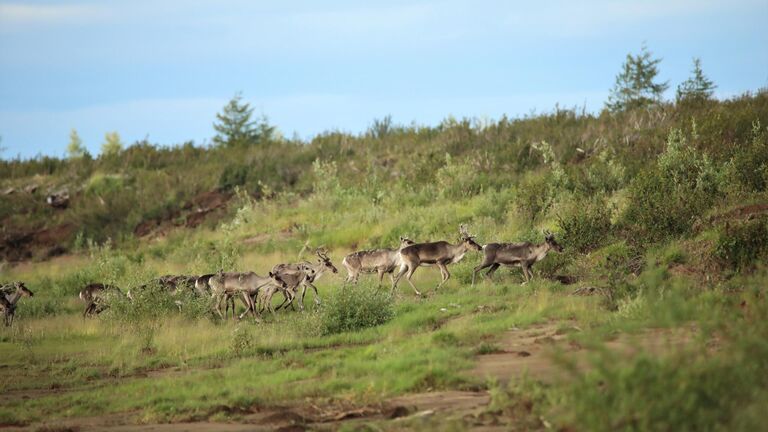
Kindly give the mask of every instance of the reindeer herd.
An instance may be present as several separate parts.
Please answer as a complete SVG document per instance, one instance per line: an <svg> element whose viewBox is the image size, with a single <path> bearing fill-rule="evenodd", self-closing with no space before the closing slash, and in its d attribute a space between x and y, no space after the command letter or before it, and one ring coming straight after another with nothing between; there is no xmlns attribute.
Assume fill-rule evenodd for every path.
<svg viewBox="0 0 768 432"><path fill-rule="evenodd" d="M92 282L79 292L80 299L85 302L84 317L98 314L108 308L111 300L120 297L133 301L141 296L152 294L155 287L168 291L171 295L180 297L184 293L212 300L212 312L225 320L231 307L233 320L236 314L235 301L239 297L246 309L237 317L241 319L249 313L255 318L266 309L274 314L276 310L289 307L296 310L295 302L303 312L305 294L310 288L314 293L314 303L319 306L321 300L315 283L325 272L339 273L324 249L317 249L317 261L313 263L307 261L275 265L265 277L252 272L218 272L199 276L179 275L165 275L123 293L117 286ZM418 243L401 236L398 249L381 249L357 251L346 256L341 262L347 272L345 283L356 283L362 273L377 273L380 286L385 274L390 274L392 296L403 275L418 297L422 295L410 279L420 266L437 266L441 273L441 280L435 289L440 288L450 278L449 265L460 262L468 251L483 251L483 261L473 269L472 282L474 286L477 273L487 268L486 277L491 276L500 266L521 267L526 284L532 277L531 266L544 258L551 251L561 252L564 248L556 242L553 234L545 231L545 240L542 244L522 243L491 243L481 246L462 223L459 228L459 241L455 245L446 241ZM4 314L6 326L11 325L19 298L34 295L21 281L0 285L0 308ZM277 308L273 308L273 296L280 293L284 298ZM175 302L180 309L183 305L180 300ZM226 306L222 314L222 302Z"/></svg>

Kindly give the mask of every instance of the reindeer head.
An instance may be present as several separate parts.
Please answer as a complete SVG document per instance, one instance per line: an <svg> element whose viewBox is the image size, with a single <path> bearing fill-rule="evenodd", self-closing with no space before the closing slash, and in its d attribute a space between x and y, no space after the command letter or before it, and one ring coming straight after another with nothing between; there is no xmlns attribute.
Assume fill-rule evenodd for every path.
<svg viewBox="0 0 768 432"><path fill-rule="evenodd" d="M288 284L282 279L278 273L269 272L268 275L280 288L285 289L288 287Z"/></svg>
<svg viewBox="0 0 768 432"><path fill-rule="evenodd" d="M327 255L327 251L323 248L319 248L315 251L319 259L319 263L327 269L334 273L338 273L338 269L333 265L330 259Z"/></svg>
<svg viewBox="0 0 768 432"><path fill-rule="evenodd" d="M400 238L400 247L401 249L408 246L415 244L415 242L406 237L402 236Z"/></svg>
<svg viewBox="0 0 768 432"><path fill-rule="evenodd" d="M470 235L467 231L467 227L465 224L461 224L459 228L460 232L460 238L461 242L465 244L469 249L473 249L477 251L483 250L481 246L474 241L475 236Z"/></svg>
<svg viewBox="0 0 768 432"><path fill-rule="evenodd" d="M557 252L561 252L563 251L563 247L558 243L556 241L553 233L549 232L548 230L544 230L545 240L545 241L549 246L550 248L555 250Z"/></svg>
<svg viewBox="0 0 768 432"><path fill-rule="evenodd" d="M34 295L32 291L27 288L23 282L17 282L13 285L15 285L17 290L22 297L26 296L27 297L31 297Z"/></svg>

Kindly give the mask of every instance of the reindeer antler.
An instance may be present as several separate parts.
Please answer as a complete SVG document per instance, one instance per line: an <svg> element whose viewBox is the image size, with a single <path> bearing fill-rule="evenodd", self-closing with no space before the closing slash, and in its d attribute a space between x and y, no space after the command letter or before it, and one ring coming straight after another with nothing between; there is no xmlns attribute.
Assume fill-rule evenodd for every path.
<svg viewBox="0 0 768 432"><path fill-rule="evenodd" d="M466 224L461 224L459 228L461 236L465 238L469 238L474 237L468 233Z"/></svg>
<svg viewBox="0 0 768 432"><path fill-rule="evenodd" d="M316 249L316 253L318 256L318 257L326 259L328 258L327 253L328 252L325 246L321 246Z"/></svg>

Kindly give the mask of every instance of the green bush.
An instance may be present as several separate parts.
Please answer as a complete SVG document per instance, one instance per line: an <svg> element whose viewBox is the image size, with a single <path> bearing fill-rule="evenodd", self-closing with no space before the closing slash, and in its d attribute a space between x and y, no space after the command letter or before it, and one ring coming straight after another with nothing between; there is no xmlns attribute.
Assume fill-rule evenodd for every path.
<svg viewBox="0 0 768 432"><path fill-rule="evenodd" d="M380 325L388 321L394 316L393 301L387 290L380 290L370 285L361 284L352 286L346 286L335 291L326 301L321 311L321 318L320 322L321 334L325 335L359 330Z"/></svg>
<svg viewBox="0 0 768 432"><path fill-rule="evenodd" d="M479 193L483 190L484 176L467 160L454 158L446 152L445 157L445 165L438 170L436 174L436 179L440 194L445 197L452 198L465 198Z"/></svg>
<svg viewBox="0 0 768 432"><path fill-rule="evenodd" d="M559 229L562 234L562 243L565 248L585 253L601 246L609 235L611 231L611 211L604 199L599 198L577 200L563 216L558 215L558 221Z"/></svg>
<svg viewBox="0 0 768 432"><path fill-rule="evenodd" d="M659 156L656 166L639 174L630 185L630 203L624 215L623 221L631 233L631 238L637 242L655 242L689 232L695 220L701 216L704 211L711 207L720 195L720 174L710 159L688 144L681 131L673 130L669 135L666 151Z"/></svg>
<svg viewBox="0 0 768 432"><path fill-rule="evenodd" d="M756 121L753 125L753 136L751 142L743 147L739 152L735 154L731 160L731 164L732 172L736 180L742 187L748 191L765 191L768 186L768 133L765 128L761 128L760 122Z"/></svg>
<svg viewBox="0 0 768 432"><path fill-rule="evenodd" d="M714 250L714 254L721 262L726 267L738 271L747 269L756 263L761 261L768 257L768 222L764 219L760 220L750 221L740 224L726 226L719 234Z"/></svg>

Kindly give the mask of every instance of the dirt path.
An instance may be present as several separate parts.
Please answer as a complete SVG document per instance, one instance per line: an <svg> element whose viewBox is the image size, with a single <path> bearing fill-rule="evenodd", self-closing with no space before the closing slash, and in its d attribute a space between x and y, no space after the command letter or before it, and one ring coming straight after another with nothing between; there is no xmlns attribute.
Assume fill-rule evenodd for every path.
<svg viewBox="0 0 768 432"><path fill-rule="evenodd" d="M388 430L407 430L420 422L455 420L474 430L492 431L503 430L503 425L490 425L482 420L491 397L486 391L439 391L400 396L378 404L361 406L342 401L318 405L306 400L300 405L280 407L254 407L244 412L230 413L222 406L222 412L234 415L237 420L231 423L205 421L190 423L152 424L137 424L139 413L125 413L95 417L70 419L54 423L42 422L23 428L4 428L0 425L2 431L28 431L32 430L79 431L103 430L114 432L169 432L188 431L192 432L212 430L223 431L276 431L337 430L343 425L352 427L370 422L377 422ZM499 352L478 356L476 366L469 374L479 378L494 377L503 383L527 375L532 378L546 382L567 378L567 374L556 359L557 352L575 361L580 371L589 368L588 355L590 351L569 339L568 334L581 330L570 323L554 322L530 326L524 329L509 329L498 342ZM604 344L607 349L631 357L640 351L660 354L673 351L691 341L696 332L696 328L687 327L676 329L649 329L634 335L622 335ZM181 372L172 370L154 371L160 374Z"/></svg>
<svg viewBox="0 0 768 432"><path fill-rule="evenodd" d="M589 351L576 342L569 340L568 334L580 331L578 327L559 322L535 325L525 329L510 329L499 342L501 352L478 356L476 367L471 371L471 375L483 378L494 377L503 382L527 376L543 382L551 382L568 378L568 373L557 360L557 356L564 356L569 360L575 361L578 371L590 368L588 359ZM690 342L696 332L696 328L685 327L674 329L649 329L634 335L623 334L615 339L604 343L605 349L631 357L641 351L662 354L674 351Z"/></svg>

